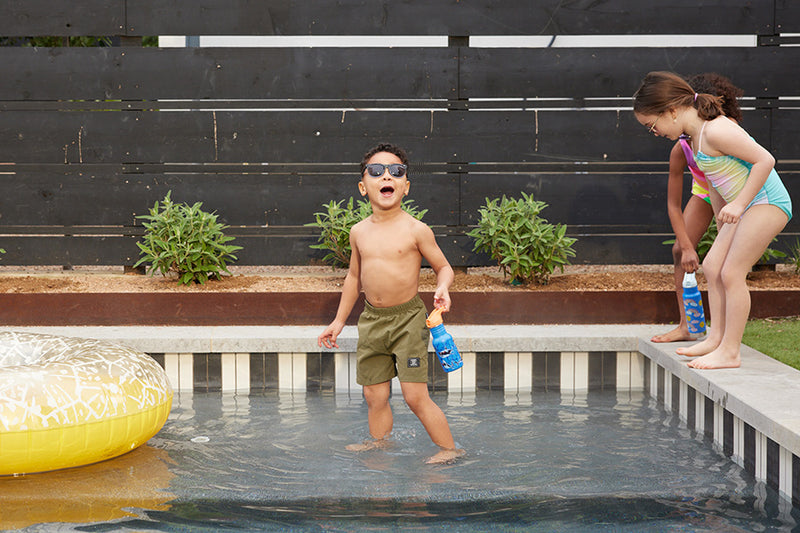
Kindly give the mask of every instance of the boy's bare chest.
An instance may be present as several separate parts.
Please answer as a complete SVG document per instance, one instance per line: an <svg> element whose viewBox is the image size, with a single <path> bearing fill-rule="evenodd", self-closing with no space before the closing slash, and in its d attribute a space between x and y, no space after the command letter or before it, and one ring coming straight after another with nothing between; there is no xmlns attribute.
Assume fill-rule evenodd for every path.
<svg viewBox="0 0 800 533"><path fill-rule="evenodd" d="M360 247L361 257L368 258L388 258L402 256L419 253L416 242L410 232L406 231L374 231L365 236Z"/></svg>

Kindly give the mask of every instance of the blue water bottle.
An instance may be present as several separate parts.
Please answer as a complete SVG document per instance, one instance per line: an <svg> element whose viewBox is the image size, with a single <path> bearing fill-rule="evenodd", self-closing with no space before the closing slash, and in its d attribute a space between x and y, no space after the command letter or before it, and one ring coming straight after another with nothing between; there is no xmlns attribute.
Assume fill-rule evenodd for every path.
<svg viewBox="0 0 800 533"><path fill-rule="evenodd" d="M683 301L685 314L688 326L689 333L693 335L702 335L706 333L706 325L701 294L698 288L695 273L690 273L686 272L684 276L682 285L683 287Z"/></svg>
<svg viewBox="0 0 800 533"><path fill-rule="evenodd" d="M463 361L451 335L445 330L441 316L442 308L436 308L430 314L426 320L426 324L432 335L432 343L438 358L443 368L446 372L451 372L460 368L463 366Z"/></svg>

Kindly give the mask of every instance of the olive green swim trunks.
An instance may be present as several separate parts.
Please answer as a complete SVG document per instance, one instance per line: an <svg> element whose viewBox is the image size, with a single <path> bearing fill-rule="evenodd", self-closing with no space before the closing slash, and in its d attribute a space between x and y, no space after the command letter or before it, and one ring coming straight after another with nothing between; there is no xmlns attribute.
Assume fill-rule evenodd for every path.
<svg viewBox="0 0 800 533"><path fill-rule="evenodd" d="M427 382L428 368L428 352L429 332L425 322L426 310L423 302L418 295L404 304L387 308L376 308L367 302L358 322L357 367L357 383L363 386L386 382L398 375L400 382Z"/></svg>

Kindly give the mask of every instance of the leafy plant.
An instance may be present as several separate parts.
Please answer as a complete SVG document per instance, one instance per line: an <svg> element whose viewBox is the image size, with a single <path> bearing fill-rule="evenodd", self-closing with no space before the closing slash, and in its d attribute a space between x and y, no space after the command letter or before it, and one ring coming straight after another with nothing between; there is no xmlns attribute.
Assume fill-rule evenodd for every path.
<svg viewBox="0 0 800 533"><path fill-rule="evenodd" d="M466 234L475 240L474 250L488 253L498 264L505 276L511 276L511 283L525 283L536 282L543 285L548 283L553 272L559 267L563 273L563 266L569 263L568 258L576 256L572 246L577 239L564 236L568 226L549 224L546 219L539 216L540 212L547 207L546 203L534 200L533 196L522 192L522 199L508 199L505 195L500 199L486 200L485 206L479 209L480 219L476 228Z"/></svg>
<svg viewBox="0 0 800 533"><path fill-rule="evenodd" d="M787 262L788 264L793 266L795 274L800 275L800 239L796 239L794 245L790 246L788 259Z"/></svg>
<svg viewBox="0 0 800 533"><path fill-rule="evenodd" d="M701 262L706 256L718 234L718 230L716 224L716 219L712 217L712 221L698 243L696 251ZM766 264L770 259L787 257L783 251L767 248L758 261L759 264ZM672 245L677 241L673 238L662 242L661 244ZM775 237L772 242L777 241L777 237Z"/></svg>
<svg viewBox="0 0 800 533"><path fill-rule="evenodd" d="M145 232L142 242L137 242L142 257L133 267L149 262L149 271L152 276L157 270L164 276L172 272L177 274L179 283L187 285L191 282L203 284L211 278L221 279L222 272L230 273L227 268L227 261L237 259L233 253L242 247L225 244L235 239L224 235L223 230L229 227L218 222L216 214L201 211L202 203L198 202L193 205L172 203L170 190L160 204L157 200L149 214L136 217L146 220L143 224Z"/></svg>
<svg viewBox="0 0 800 533"><path fill-rule="evenodd" d="M328 263L334 268L348 268L352 251L349 238L351 229L354 225L372 214L372 208L369 202L364 200L358 200L355 204L352 196L343 206L344 200L338 201L332 201L327 204L322 204L326 211L314 213L315 221L304 225L308 227L315 227L321 230L317 243L309 247L313 249L327 250L329 252L322 258L323 262ZM413 200L407 199L402 202L402 209L419 220L427 213L427 209L421 210L413 204Z"/></svg>

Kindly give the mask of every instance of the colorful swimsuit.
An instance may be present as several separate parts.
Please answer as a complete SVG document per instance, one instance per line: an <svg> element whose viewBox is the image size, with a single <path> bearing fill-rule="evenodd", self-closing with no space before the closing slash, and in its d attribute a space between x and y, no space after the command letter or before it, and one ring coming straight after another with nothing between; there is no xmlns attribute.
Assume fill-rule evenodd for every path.
<svg viewBox="0 0 800 533"><path fill-rule="evenodd" d="M715 156L709 156L703 153L701 149L702 135L706 122L704 122L698 143L698 152L694 157L698 166L712 186L717 190L725 201L729 203L736 198L744 186L753 164L729 155ZM792 216L792 208L790 196L777 173L773 167L765 183L747 207L764 204L775 205L785 212L790 220Z"/></svg>
<svg viewBox="0 0 800 533"><path fill-rule="evenodd" d="M704 174L698 167L694 159L694 155L691 147L688 142L689 136L684 134L679 137L679 141L684 153L686 161L693 178L692 183L692 195L696 196L710 204L710 199L707 180Z"/></svg>

